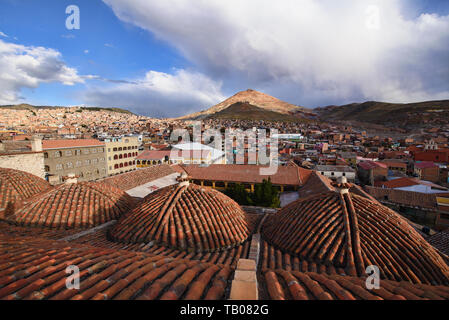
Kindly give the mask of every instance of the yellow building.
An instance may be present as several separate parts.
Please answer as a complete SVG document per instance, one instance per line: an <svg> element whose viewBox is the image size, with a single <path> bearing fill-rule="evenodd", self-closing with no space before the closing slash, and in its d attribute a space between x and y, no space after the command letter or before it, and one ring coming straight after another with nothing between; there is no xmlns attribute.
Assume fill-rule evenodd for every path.
<svg viewBox="0 0 449 320"><path fill-rule="evenodd" d="M138 156L139 142L138 137L122 137L118 138L105 139L105 143L107 160L107 172L108 176L110 176L122 173L131 171L136 169L136 157Z"/></svg>

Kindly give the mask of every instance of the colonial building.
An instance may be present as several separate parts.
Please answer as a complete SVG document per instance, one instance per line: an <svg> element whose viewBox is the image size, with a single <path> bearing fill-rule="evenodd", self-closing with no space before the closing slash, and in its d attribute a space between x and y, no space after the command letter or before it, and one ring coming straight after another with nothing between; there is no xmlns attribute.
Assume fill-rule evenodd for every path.
<svg viewBox="0 0 449 320"><path fill-rule="evenodd" d="M24 171L32 174L41 178L45 178L46 174L45 173L44 154L42 150L42 142L38 139L30 141L8 141L0 142L0 167L14 169Z"/></svg>
<svg viewBox="0 0 449 320"><path fill-rule="evenodd" d="M107 175L106 166L106 155L104 142L94 139L69 139L65 140L43 140L42 145L44 156L45 170L47 179L52 185L63 183L66 177L74 174L79 181L91 181L103 178Z"/></svg>
<svg viewBox="0 0 449 320"><path fill-rule="evenodd" d="M139 145L139 141L138 137L121 137L119 138L113 138L104 140L106 150L107 168L107 172L108 176L122 173L131 171L136 169L136 158L138 155Z"/></svg>
<svg viewBox="0 0 449 320"><path fill-rule="evenodd" d="M316 165L316 170L322 174L324 176L333 180L335 180L340 177L346 177L346 179L350 182L355 182L356 175L356 171L350 167L348 166L342 166L322 165Z"/></svg>

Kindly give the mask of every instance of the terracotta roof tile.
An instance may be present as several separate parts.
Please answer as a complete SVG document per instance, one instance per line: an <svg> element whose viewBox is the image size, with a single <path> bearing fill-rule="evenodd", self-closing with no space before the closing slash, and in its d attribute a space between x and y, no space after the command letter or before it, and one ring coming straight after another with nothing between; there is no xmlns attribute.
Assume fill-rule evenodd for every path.
<svg viewBox="0 0 449 320"><path fill-rule="evenodd" d="M262 183L264 179L270 178L272 183L276 185L288 185L297 186L305 184L311 173L311 171L295 166L278 166L276 174L269 176L264 176L259 173L262 166L252 165L225 165L215 164L206 167L198 165L187 165L182 167L189 176L191 178L197 180L222 181L242 183Z"/></svg>
<svg viewBox="0 0 449 320"><path fill-rule="evenodd" d="M51 189L51 187L49 183L43 179L26 172L10 169L0 168L0 218L12 213L15 209L23 205L23 203L33 197ZM6 210L7 212L2 214L2 210Z"/></svg>
<svg viewBox="0 0 449 320"><path fill-rule="evenodd" d="M187 186L176 185L164 188L146 197L144 201L131 212L122 218L111 232L111 236L115 241L129 243L153 242L169 247L183 250L204 251L214 251L236 246L242 243L248 238L250 231L244 212L235 201L215 190L191 184Z"/></svg>
<svg viewBox="0 0 449 320"><path fill-rule="evenodd" d="M59 140L43 140L42 143L43 150L57 149L68 148L84 147L105 146L104 142L100 141L96 139L61 139Z"/></svg>
<svg viewBox="0 0 449 320"><path fill-rule="evenodd" d="M164 165L159 165L126 173L106 178L101 181L103 182L125 191L132 189L136 187L172 174L176 173L170 165L162 164Z"/></svg>
<svg viewBox="0 0 449 320"><path fill-rule="evenodd" d="M400 282L385 280L380 280L380 289L367 290L365 283L365 278L351 277L347 276L318 274L313 272L306 272L278 270L265 270L262 279L266 294L269 299L278 300L449 300L449 287L445 286L435 286L420 284L413 284L404 281Z"/></svg>
<svg viewBox="0 0 449 320"><path fill-rule="evenodd" d="M330 191L326 193L299 200L285 207L276 214L270 216L265 220L262 230L263 237L269 242L282 250L309 262L313 262L322 265L332 265L336 268L343 268L348 275L359 276L364 275L366 266L376 265L380 268L383 279L412 281L416 283L439 284L449 284L449 268L438 253L399 215L390 209L366 198L350 193L342 194Z"/></svg>
<svg viewBox="0 0 449 320"><path fill-rule="evenodd" d="M86 246L36 238L18 237L13 238L0 234L0 299L8 300L27 299L75 300L134 299L224 299L233 270L229 267L181 259L177 259L137 252L122 251ZM80 290L70 290L66 289L66 266L75 265L80 268Z"/></svg>
<svg viewBox="0 0 449 320"><path fill-rule="evenodd" d="M91 228L105 223L112 220L116 220L123 214L131 210L134 205L134 200L128 195L122 191L104 183L88 182L61 185L34 199L19 209L12 215L8 217L8 220L23 226L35 226L58 229L70 229Z"/></svg>

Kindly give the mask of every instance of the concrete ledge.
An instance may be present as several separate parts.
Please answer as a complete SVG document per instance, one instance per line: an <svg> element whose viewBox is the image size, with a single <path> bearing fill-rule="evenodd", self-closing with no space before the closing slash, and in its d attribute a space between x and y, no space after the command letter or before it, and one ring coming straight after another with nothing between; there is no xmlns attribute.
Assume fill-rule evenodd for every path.
<svg viewBox="0 0 449 320"><path fill-rule="evenodd" d="M231 285L231 291L229 300L258 300L258 287L256 271L256 264L254 260L246 259L240 259L237 265L237 269L234 274L234 279Z"/></svg>
<svg viewBox="0 0 449 320"><path fill-rule="evenodd" d="M57 240L60 241L67 241L69 242L85 236L88 235L95 233L98 231L113 225L117 222L116 220L112 220L99 226L81 232L64 238Z"/></svg>

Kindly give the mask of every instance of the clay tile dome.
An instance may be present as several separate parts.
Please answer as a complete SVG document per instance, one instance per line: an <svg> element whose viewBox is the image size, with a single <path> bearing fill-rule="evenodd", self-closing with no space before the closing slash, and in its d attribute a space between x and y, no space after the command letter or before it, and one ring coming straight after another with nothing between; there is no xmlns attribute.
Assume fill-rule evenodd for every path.
<svg viewBox="0 0 449 320"><path fill-rule="evenodd" d="M348 191L348 187L340 185L341 189L326 192L297 201L285 207L275 214L268 217L264 223L262 233L265 240L284 251L299 257L303 260L344 269L348 275L357 276L366 276L366 267L373 265L379 267L383 279L430 284L449 284L449 268L437 252L401 217L397 213L375 201Z"/></svg>
<svg viewBox="0 0 449 320"><path fill-rule="evenodd" d="M119 218L123 214L131 210L134 202L132 198L124 192L107 184L94 182L84 182L80 183L66 184L58 186L52 190L28 203L18 210L11 216L8 219L20 225L27 226L33 226L63 229L80 229L91 228Z"/></svg>
<svg viewBox="0 0 449 320"><path fill-rule="evenodd" d="M144 201L131 212L123 217L112 230L110 237L115 241L129 243L144 243L151 242L173 248L197 252L216 251L239 245L246 240L250 233L245 214L237 203L225 195L215 190L186 183L164 188L146 197Z"/></svg>
<svg viewBox="0 0 449 320"><path fill-rule="evenodd" d="M41 178L26 172L10 169L0 168L0 212L8 208L8 207L17 203L21 203L34 196L49 190L51 186L48 182Z"/></svg>

